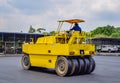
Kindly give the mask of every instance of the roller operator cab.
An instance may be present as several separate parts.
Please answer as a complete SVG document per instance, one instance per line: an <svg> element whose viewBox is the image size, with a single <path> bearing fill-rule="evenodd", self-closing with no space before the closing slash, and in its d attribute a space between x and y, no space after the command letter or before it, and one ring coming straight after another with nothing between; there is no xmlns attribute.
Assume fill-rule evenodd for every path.
<svg viewBox="0 0 120 83"><path fill-rule="evenodd" d="M72 24L70 25L74 25L76 23L80 23L85 21L83 20L77 19L74 19L70 20L66 20L58 21L59 23L57 30L55 35L51 36L46 36L38 38L36 42L26 43L25 42L22 46L22 50L24 54L21 61L23 69L28 70L32 68L33 67L39 67L46 68L55 69L57 75L61 76L65 76L85 74L89 74L94 71L95 67L95 62L93 58L91 57L94 55L95 51L95 45L94 45L90 43L85 43L86 41L86 33L82 31L72 31L74 30L68 31L61 31L62 24L66 22Z"/></svg>

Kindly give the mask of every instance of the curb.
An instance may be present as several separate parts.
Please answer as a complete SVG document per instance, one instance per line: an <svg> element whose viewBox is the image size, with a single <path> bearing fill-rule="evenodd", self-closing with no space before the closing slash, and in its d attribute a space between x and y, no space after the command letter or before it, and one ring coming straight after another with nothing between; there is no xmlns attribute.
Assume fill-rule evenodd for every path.
<svg viewBox="0 0 120 83"><path fill-rule="evenodd" d="M0 57L19 57L23 56L23 54L0 54Z"/></svg>
<svg viewBox="0 0 120 83"><path fill-rule="evenodd" d="M120 56L120 53L96 53L97 56Z"/></svg>

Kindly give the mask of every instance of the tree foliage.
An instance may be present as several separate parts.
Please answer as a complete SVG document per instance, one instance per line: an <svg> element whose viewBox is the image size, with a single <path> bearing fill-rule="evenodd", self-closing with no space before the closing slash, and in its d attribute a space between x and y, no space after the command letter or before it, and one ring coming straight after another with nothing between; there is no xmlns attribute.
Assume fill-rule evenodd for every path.
<svg viewBox="0 0 120 83"><path fill-rule="evenodd" d="M52 35L55 35L55 31L52 31L48 34Z"/></svg>
<svg viewBox="0 0 120 83"><path fill-rule="evenodd" d="M113 33L112 32L111 37L116 38L120 38L120 33L116 32L117 33Z"/></svg>
<svg viewBox="0 0 120 83"><path fill-rule="evenodd" d="M108 25L107 26L99 27L98 27L95 29L87 33L86 35L88 38L91 37L109 37L120 38L120 27L116 27ZM40 34L42 31L46 31L45 30L44 28L40 28L34 29L31 25L28 32L31 33L39 32ZM52 32L47 33L49 32L44 32L42 33L46 35L47 34L51 35L55 35L55 31L50 31Z"/></svg>
<svg viewBox="0 0 120 83"><path fill-rule="evenodd" d="M35 33L36 31L32 26L32 24L29 29L28 33Z"/></svg>
<svg viewBox="0 0 120 83"><path fill-rule="evenodd" d="M45 32L45 29L44 28L39 28L38 27L37 32L41 33L43 29Z"/></svg>
<svg viewBox="0 0 120 83"><path fill-rule="evenodd" d="M43 28L38 28L36 29L32 27L32 24L29 29L28 33L33 33L37 32L41 33L43 29L45 32L45 29Z"/></svg>
<svg viewBox="0 0 120 83"><path fill-rule="evenodd" d="M102 34L108 36L109 36L113 33L115 32L115 27L114 26L106 25L108 26L98 27L94 30L90 32L93 34L91 34L94 38L95 35Z"/></svg>
<svg viewBox="0 0 120 83"><path fill-rule="evenodd" d="M117 27L115 30L115 32L120 33L120 27Z"/></svg>

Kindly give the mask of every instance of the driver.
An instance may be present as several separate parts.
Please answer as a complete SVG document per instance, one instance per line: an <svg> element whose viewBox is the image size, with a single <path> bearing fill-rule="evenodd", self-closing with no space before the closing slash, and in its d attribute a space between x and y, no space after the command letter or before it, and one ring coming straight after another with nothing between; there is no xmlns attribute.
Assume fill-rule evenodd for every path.
<svg viewBox="0 0 120 83"><path fill-rule="evenodd" d="M80 31L81 32L82 31L80 26L79 28L79 26L76 22L72 29L70 29L70 31L74 30L75 31Z"/></svg>

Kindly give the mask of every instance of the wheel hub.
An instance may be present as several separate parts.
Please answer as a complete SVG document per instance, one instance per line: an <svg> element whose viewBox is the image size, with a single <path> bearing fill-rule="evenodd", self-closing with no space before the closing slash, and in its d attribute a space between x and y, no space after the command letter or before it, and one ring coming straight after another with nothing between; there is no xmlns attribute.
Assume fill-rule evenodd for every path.
<svg viewBox="0 0 120 83"><path fill-rule="evenodd" d="M27 66L29 65L29 60L26 56L24 59L24 63L26 67Z"/></svg>
<svg viewBox="0 0 120 83"><path fill-rule="evenodd" d="M64 71L65 69L65 63L62 61L60 61L59 67L60 71Z"/></svg>

